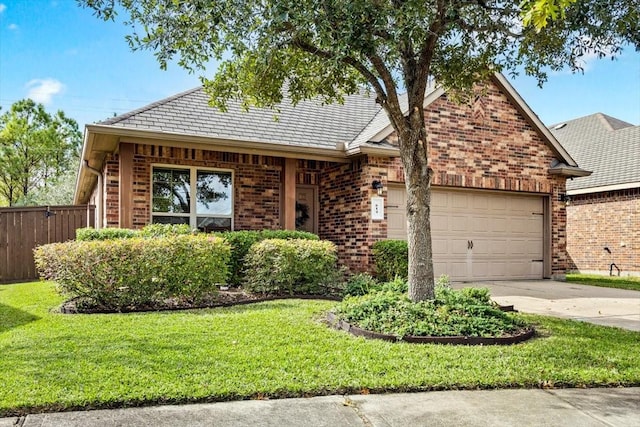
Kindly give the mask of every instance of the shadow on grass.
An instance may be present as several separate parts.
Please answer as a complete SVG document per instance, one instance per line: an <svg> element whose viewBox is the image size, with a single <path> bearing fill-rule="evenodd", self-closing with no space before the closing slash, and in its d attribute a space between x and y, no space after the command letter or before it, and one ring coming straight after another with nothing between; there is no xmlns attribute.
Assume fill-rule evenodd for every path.
<svg viewBox="0 0 640 427"><path fill-rule="evenodd" d="M39 317L14 307L8 306L0 303L0 333L4 332L40 319Z"/></svg>

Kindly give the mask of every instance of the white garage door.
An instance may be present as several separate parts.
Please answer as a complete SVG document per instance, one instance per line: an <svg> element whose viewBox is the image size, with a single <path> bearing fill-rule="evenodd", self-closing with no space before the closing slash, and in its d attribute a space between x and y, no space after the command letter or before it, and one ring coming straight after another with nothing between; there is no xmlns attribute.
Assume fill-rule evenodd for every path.
<svg viewBox="0 0 640 427"><path fill-rule="evenodd" d="M448 190L433 188L431 219L435 275L447 274L454 280L488 280L541 279L543 275L543 197L507 193L461 190ZM389 186L387 206L388 239L406 239L407 229L405 213L406 201L406 190L402 187Z"/></svg>

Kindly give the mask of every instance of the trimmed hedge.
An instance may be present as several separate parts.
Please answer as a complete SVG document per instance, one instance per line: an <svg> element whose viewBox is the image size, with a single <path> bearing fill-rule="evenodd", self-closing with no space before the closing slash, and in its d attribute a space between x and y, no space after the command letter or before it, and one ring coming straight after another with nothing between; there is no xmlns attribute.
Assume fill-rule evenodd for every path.
<svg viewBox="0 0 640 427"><path fill-rule="evenodd" d="M278 239L266 239L253 245L245 257L245 287L248 291L268 295L334 295L338 290L334 287L340 274L337 268L337 254L335 246L332 242L297 239L290 240Z"/></svg>
<svg viewBox="0 0 640 427"><path fill-rule="evenodd" d="M219 237L204 235L177 235L151 239L138 238L109 240L75 241L39 246L34 252L36 265L42 278L55 281L63 294L73 298L80 298L95 307L113 310L150 307L172 298L187 302L197 302L202 298L217 291L217 285L226 281L230 256L230 245Z"/></svg>
<svg viewBox="0 0 640 427"><path fill-rule="evenodd" d="M400 240L383 240L374 243L372 249L376 278L380 281L384 282L393 280L397 277L403 279L407 279L408 275L408 245L406 241Z"/></svg>
<svg viewBox="0 0 640 427"><path fill-rule="evenodd" d="M125 239L137 237L139 233L138 230L115 228L104 228L100 229L88 228L81 228L76 230L76 241L95 241L119 239Z"/></svg>
<svg viewBox="0 0 640 427"><path fill-rule="evenodd" d="M81 228L76 231L76 240L81 241L106 240L141 237L150 238L179 235L197 234L198 230L192 230L188 224L150 224L139 230L115 228L104 228L100 229L88 228Z"/></svg>
<svg viewBox="0 0 640 427"><path fill-rule="evenodd" d="M267 230L253 231L246 230L242 231L236 231L216 233L228 241L231 247L230 274L228 283L234 286L240 286L243 281L243 272L244 260L252 245L266 239L283 239L287 240L294 239L319 240L318 236L312 233L300 231L284 230Z"/></svg>

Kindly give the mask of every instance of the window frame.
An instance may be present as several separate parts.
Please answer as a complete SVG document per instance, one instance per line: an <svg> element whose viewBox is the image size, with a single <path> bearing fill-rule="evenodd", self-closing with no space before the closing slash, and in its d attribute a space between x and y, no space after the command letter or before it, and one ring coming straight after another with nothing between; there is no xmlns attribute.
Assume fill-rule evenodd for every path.
<svg viewBox="0 0 640 427"><path fill-rule="evenodd" d="M153 217L176 217L189 218L189 226L194 229L197 228L197 218L229 218L231 223L230 230L234 231L235 197L235 175L234 170L229 169L179 165L158 163L152 163L150 170L150 197L149 201L150 223L153 223ZM184 170L188 170L190 179L189 188L190 192L189 213L163 212L155 212L153 209L153 202L154 170L157 169ZM199 171L206 172L214 172L227 173L231 175L231 215L198 214L197 209L197 199L196 195L197 175Z"/></svg>

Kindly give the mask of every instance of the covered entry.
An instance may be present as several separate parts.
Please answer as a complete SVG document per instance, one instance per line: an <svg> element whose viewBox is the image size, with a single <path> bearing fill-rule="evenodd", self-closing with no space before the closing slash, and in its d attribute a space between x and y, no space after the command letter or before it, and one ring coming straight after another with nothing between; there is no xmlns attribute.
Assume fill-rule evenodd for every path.
<svg viewBox="0 0 640 427"><path fill-rule="evenodd" d="M544 197L519 193L445 189L434 187L432 192L431 217L435 275L447 274L455 281L481 280L541 279L544 275ZM388 186L387 214L388 224L388 239L407 239L407 224L405 216L406 198L406 188L399 186Z"/></svg>

